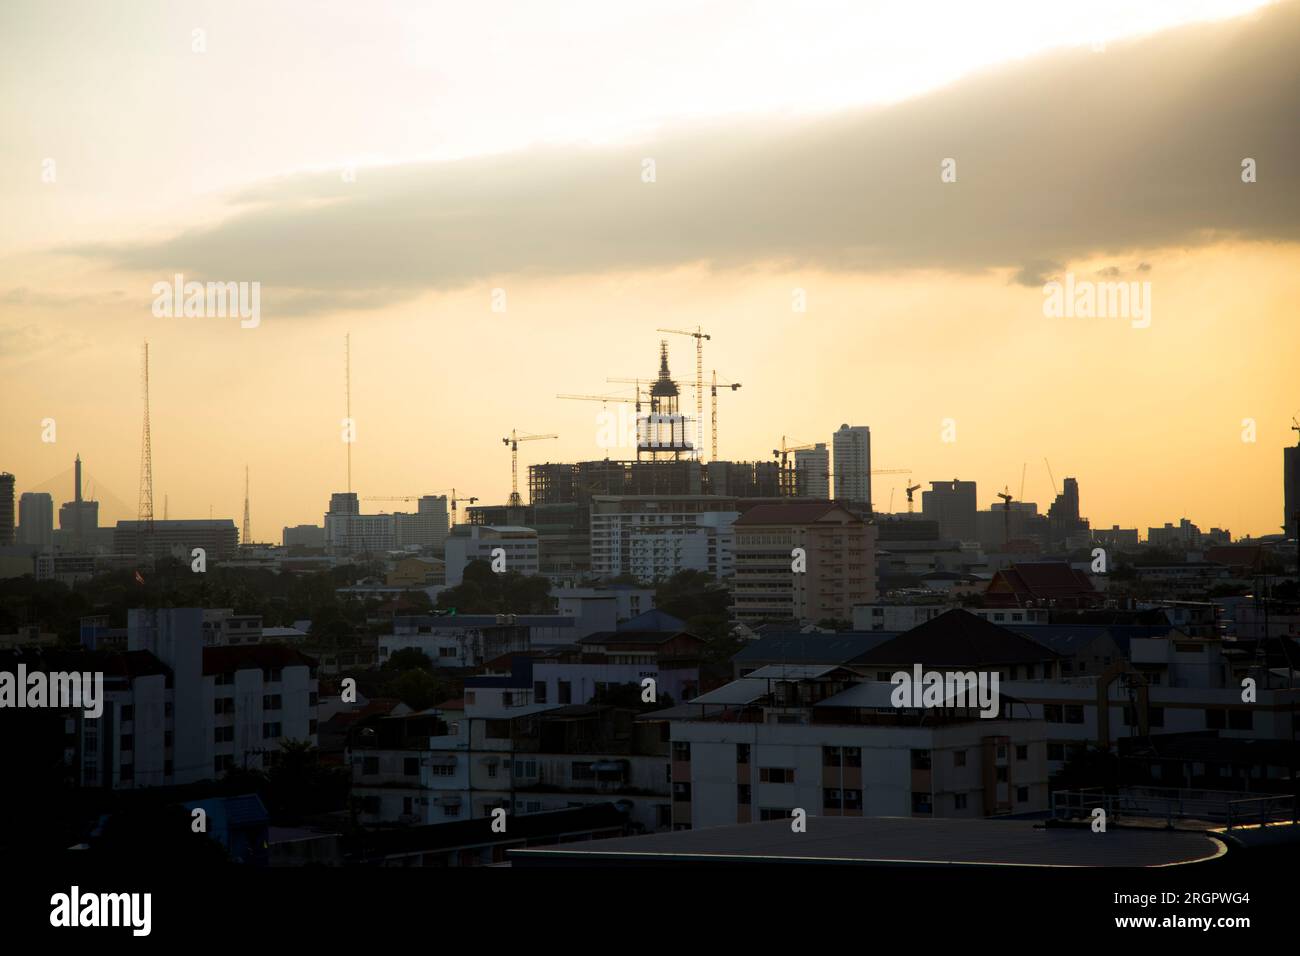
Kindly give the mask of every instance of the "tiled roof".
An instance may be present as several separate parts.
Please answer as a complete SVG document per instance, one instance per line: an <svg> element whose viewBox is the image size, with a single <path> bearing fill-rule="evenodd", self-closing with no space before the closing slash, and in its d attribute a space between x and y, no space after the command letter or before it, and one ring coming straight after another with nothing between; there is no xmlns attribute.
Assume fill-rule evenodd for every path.
<svg viewBox="0 0 1300 956"><path fill-rule="evenodd" d="M979 664L1002 664L1039 662L1057 657L1056 652L1020 634L994 624L958 607L917 626L855 660L854 664L910 666L917 663L929 666L963 666Z"/></svg>

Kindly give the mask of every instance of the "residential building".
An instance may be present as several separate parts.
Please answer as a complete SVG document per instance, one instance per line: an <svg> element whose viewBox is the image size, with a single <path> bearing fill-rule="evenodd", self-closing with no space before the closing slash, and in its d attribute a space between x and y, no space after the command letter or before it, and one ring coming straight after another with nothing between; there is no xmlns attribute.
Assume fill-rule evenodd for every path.
<svg viewBox="0 0 1300 956"><path fill-rule="evenodd" d="M299 525L292 527L284 527L282 534L282 543L285 548L314 550L324 548L326 543L324 526L312 525Z"/></svg>
<svg viewBox="0 0 1300 956"><path fill-rule="evenodd" d="M937 522L940 537L966 541L978 541L976 489L976 482L953 479L952 481L931 482L931 489L922 493L922 514L924 518Z"/></svg>
<svg viewBox="0 0 1300 956"><path fill-rule="evenodd" d="M837 500L863 503L870 507L872 503L870 430L868 426L852 426L843 423L833 436L834 474L834 496Z"/></svg>
<svg viewBox="0 0 1300 956"><path fill-rule="evenodd" d="M0 547L12 545L15 541L15 521L14 498L15 478L13 474L4 471L0 476Z"/></svg>
<svg viewBox="0 0 1300 956"><path fill-rule="evenodd" d="M875 571L875 528L841 506L826 502L791 502L776 504L761 504L747 510L734 524L736 540L733 617L742 623L793 619L815 623L825 619L851 620L853 605L873 602L876 594ZM794 550L802 548L802 557Z"/></svg>
<svg viewBox="0 0 1300 956"><path fill-rule="evenodd" d="M539 537L534 529L516 526L474 525L458 525L445 541L445 577L447 586L456 586L462 582L465 568L472 561L480 560L493 563L495 551L504 562L504 571L530 575L539 574Z"/></svg>
<svg viewBox="0 0 1300 956"><path fill-rule="evenodd" d="M798 497L830 499L830 455L825 443L817 443L813 448L794 451L794 467L795 493Z"/></svg>
<svg viewBox="0 0 1300 956"><path fill-rule="evenodd" d="M734 574L734 538L732 526L739 514L734 497L707 495L641 496L597 495L592 498L590 525L590 554L593 574L608 578L630 573L645 582L660 581L686 569L704 571L720 581Z"/></svg>
<svg viewBox="0 0 1300 956"><path fill-rule="evenodd" d="M194 548L203 548L208 563L236 556L239 533L232 519L190 519L186 520L154 520L150 526L136 520L118 520L114 531L113 548L115 553L121 555L134 555L143 551L157 555L174 555L189 563Z"/></svg>
<svg viewBox="0 0 1300 956"><path fill-rule="evenodd" d="M1034 607L1082 608L1101 606L1103 598L1087 574L1063 562L1045 562L1041 563L1018 563L995 573L984 594L984 606L989 608Z"/></svg>
<svg viewBox="0 0 1300 956"><path fill-rule="evenodd" d="M47 493L24 492L19 501L19 524L17 538L19 543L43 550L50 550L53 546L53 529L54 513L52 496Z"/></svg>

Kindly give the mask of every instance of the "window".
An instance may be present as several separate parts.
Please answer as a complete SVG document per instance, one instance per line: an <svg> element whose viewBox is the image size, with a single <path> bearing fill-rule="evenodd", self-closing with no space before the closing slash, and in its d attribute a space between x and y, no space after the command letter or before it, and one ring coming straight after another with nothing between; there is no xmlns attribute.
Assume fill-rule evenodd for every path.
<svg viewBox="0 0 1300 956"><path fill-rule="evenodd" d="M750 744L736 744L736 761L738 765L748 765L750 758Z"/></svg>
<svg viewBox="0 0 1300 956"><path fill-rule="evenodd" d="M1219 709L1207 709L1205 713L1207 729L1225 729L1227 721L1227 711Z"/></svg>
<svg viewBox="0 0 1300 956"><path fill-rule="evenodd" d="M164 716L169 718L173 716L174 712L174 706L172 702L166 702L164 706Z"/></svg>
<svg viewBox="0 0 1300 956"><path fill-rule="evenodd" d="M317 719L309 719L309 735L313 735L317 734L318 727L318 723Z"/></svg>
<svg viewBox="0 0 1300 956"><path fill-rule="evenodd" d="M218 755L214 760L214 773L219 775L229 769L233 766L233 755Z"/></svg>
<svg viewBox="0 0 1300 956"><path fill-rule="evenodd" d="M861 767L861 751L860 747L842 747L843 759L843 765L847 767Z"/></svg>
<svg viewBox="0 0 1300 956"><path fill-rule="evenodd" d="M121 736L120 743L120 751L127 752L133 751L133 734L125 734Z"/></svg>
<svg viewBox="0 0 1300 956"><path fill-rule="evenodd" d="M313 707L318 706L319 698L318 692L312 691L309 695L309 706Z"/></svg>
<svg viewBox="0 0 1300 956"><path fill-rule="evenodd" d="M1028 760L1028 745L1016 745L1016 761L1024 761Z"/></svg>
<svg viewBox="0 0 1300 956"><path fill-rule="evenodd" d="M282 736L282 724L278 722L263 723L263 739L270 739Z"/></svg>
<svg viewBox="0 0 1300 956"><path fill-rule="evenodd" d="M690 750L690 743L686 741L674 741L672 747L672 759L675 761L690 761L691 757Z"/></svg>
<svg viewBox="0 0 1300 956"><path fill-rule="evenodd" d="M1065 705L1064 711L1065 723L1076 724L1082 724L1084 721L1084 711L1082 705Z"/></svg>
<svg viewBox="0 0 1300 956"><path fill-rule="evenodd" d="M468 705L472 705L476 703L476 691L465 691L464 696L465 703Z"/></svg>
<svg viewBox="0 0 1300 956"><path fill-rule="evenodd" d="M1027 803L1029 800L1029 787L1021 786L1016 788L1016 799L1018 803Z"/></svg>
<svg viewBox="0 0 1300 956"><path fill-rule="evenodd" d="M1238 730L1248 730L1253 729L1253 713L1248 710L1241 710L1237 709L1228 711L1228 725L1229 729Z"/></svg>
<svg viewBox="0 0 1300 956"><path fill-rule="evenodd" d="M174 735L172 731L166 731L164 734L164 744L165 748L169 748L173 746Z"/></svg>
<svg viewBox="0 0 1300 956"><path fill-rule="evenodd" d="M1050 723L1060 723L1064 722L1063 709L1061 705L1057 704L1044 704L1044 721Z"/></svg>
<svg viewBox="0 0 1300 956"><path fill-rule="evenodd" d="M923 792L912 792L912 812L916 814L932 814L931 794Z"/></svg>
<svg viewBox="0 0 1300 956"><path fill-rule="evenodd" d="M123 705L121 709L121 720L124 722L133 720L134 716L134 709L133 705Z"/></svg>
<svg viewBox="0 0 1300 956"><path fill-rule="evenodd" d="M270 683L279 683L282 679L282 671L278 668L273 668L264 670L264 680Z"/></svg>
<svg viewBox="0 0 1300 956"><path fill-rule="evenodd" d="M958 750L953 752L954 762L954 767L966 767L967 755L966 750Z"/></svg>
<svg viewBox="0 0 1300 956"><path fill-rule="evenodd" d="M737 796L738 804L742 806L750 806L752 798L751 786L747 784L741 784L737 786Z"/></svg>
<svg viewBox="0 0 1300 956"><path fill-rule="evenodd" d="M1007 766L1000 766L995 768L996 772L996 781L1000 783L1004 783L1008 781Z"/></svg>
<svg viewBox="0 0 1300 956"><path fill-rule="evenodd" d="M502 691L502 705L505 707L513 706L513 694L509 691Z"/></svg>
<svg viewBox="0 0 1300 956"><path fill-rule="evenodd" d="M376 775L379 771L379 762L378 757L372 756L367 756L362 759L362 771L363 775Z"/></svg>
<svg viewBox="0 0 1300 956"><path fill-rule="evenodd" d="M409 797L403 797L403 815L411 815L413 812L413 798Z"/></svg>
<svg viewBox="0 0 1300 956"><path fill-rule="evenodd" d="M233 742L234 734L234 730L233 726L214 727L214 742L218 743Z"/></svg>
<svg viewBox="0 0 1300 956"><path fill-rule="evenodd" d="M490 738L507 739L510 737L510 721L503 719L492 719L485 721L485 735Z"/></svg>
<svg viewBox="0 0 1300 956"><path fill-rule="evenodd" d="M572 704L572 699L571 682L562 680L558 682L558 702L561 704Z"/></svg>
<svg viewBox="0 0 1300 956"><path fill-rule="evenodd" d="M494 763L488 765L487 770L487 774L489 778L497 778L498 766Z"/></svg>
<svg viewBox="0 0 1300 956"><path fill-rule="evenodd" d="M841 748L837 747L824 746L822 749L823 759L823 766L828 767L838 767L842 765L842 753Z"/></svg>
<svg viewBox="0 0 1300 956"><path fill-rule="evenodd" d="M911 766L913 770L927 770L931 769L931 752L927 749L913 749L911 752Z"/></svg>
<svg viewBox="0 0 1300 956"><path fill-rule="evenodd" d="M233 698L218 698L214 700L214 715L233 714L235 710L235 703Z"/></svg>
<svg viewBox="0 0 1300 956"><path fill-rule="evenodd" d="M760 821L767 821L779 819L789 819L792 811L788 808L760 808Z"/></svg>
<svg viewBox="0 0 1300 956"><path fill-rule="evenodd" d="M1049 743L1047 747L1047 755L1049 761L1064 761L1065 757L1064 749L1064 745L1059 743Z"/></svg>
<svg viewBox="0 0 1300 956"><path fill-rule="evenodd" d="M419 757L406 757L403 761L403 773L407 776L419 776Z"/></svg>
<svg viewBox="0 0 1300 956"><path fill-rule="evenodd" d="M534 681L534 699L535 703L547 703L547 685L545 681Z"/></svg>
<svg viewBox="0 0 1300 956"><path fill-rule="evenodd" d="M264 710L278 710L282 709L282 697L278 694L272 695L263 695L263 706Z"/></svg>
<svg viewBox="0 0 1300 956"><path fill-rule="evenodd" d="M959 793L954 796L954 810L965 810L968 806L968 796L964 793Z"/></svg>
<svg viewBox="0 0 1300 956"><path fill-rule="evenodd" d="M578 762L576 761L571 763L571 779L574 781L590 781L596 779L596 775L592 768L591 762Z"/></svg>
<svg viewBox="0 0 1300 956"><path fill-rule="evenodd" d="M691 798L691 784L688 782L677 782L673 784L673 800L676 802L689 802Z"/></svg>
<svg viewBox="0 0 1300 956"><path fill-rule="evenodd" d="M760 768L760 781L764 783L791 784L795 783L795 772L794 768Z"/></svg>
<svg viewBox="0 0 1300 956"><path fill-rule="evenodd" d="M123 782L132 781L134 777L133 768L133 764L123 764L120 769L120 778Z"/></svg>

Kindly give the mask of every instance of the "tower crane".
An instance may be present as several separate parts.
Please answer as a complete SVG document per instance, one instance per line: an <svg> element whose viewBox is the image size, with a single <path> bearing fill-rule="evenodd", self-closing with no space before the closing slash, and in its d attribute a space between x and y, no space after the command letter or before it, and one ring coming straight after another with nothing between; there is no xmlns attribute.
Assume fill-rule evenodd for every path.
<svg viewBox="0 0 1300 956"><path fill-rule="evenodd" d="M695 331L675 329L667 329L661 328L656 331L689 336L695 338L697 355L696 368L696 380L695 385L697 398L696 403L696 449L702 448L703 440L702 431L703 373L702 349L704 340L710 340L711 336L703 331L698 325Z"/></svg>
<svg viewBox="0 0 1300 956"><path fill-rule="evenodd" d="M786 496L793 496L795 491L793 477L788 462L789 453L815 449L815 443L807 443L791 446L786 445L786 436L782 436L780 449L773 449L772 455L779 460L781 493Z"/></svg>
<svg viewBox="0 0 1300 956"><path fill-rule="evenodd" d="M553 439L558 439L559 435L553 434L541 435L519 434L513 428L510 435L502 439L503 443L511 448L512 456L512 490L508 503L508 507L520 507L522 502L517 489L517 468L518 446L519 442L536 440Z"/></svg>
<svg viewBox="0 0 1300 956"><path fill-rule="evenodd" d="M718 382L717 371L713 370L712 374L711 395L712 440L710 460L716 460L718 456L717 435L717 400L718 388L720 384L726 388L730 388L733 392L742 387L741 383Z"/></svg>
<svg viewBox="0 0 1300 956"><path fill-rule="evenodd" d="M451 522L454 526L457 522L457 515L458 501L465 501L471 504L476 503L480 498L464 496L458 498L455 488L438 490L443 493L451 491L450 504ZM360 500L371 501L418 501L425 495L403 495L401 496L363 496Z"/></svg>
<svg viewBox="0 0 1300 956"><path fill-rule="evenodd" d="M1010 505L1013 499L1009 492L1009 486L1004 486L1004 491L997 493L997 497L1001 499L1003 503L1004 517L1004 549L1009 550L1009 527Z"/></svg>
<svg viewBox="0 0 1300 956"><path fill-rule="evenodd" d="M914 508L914 492L922 487L919 483L917 484L906 486L906 493L908 505L908 513L912 515Z"/></svg>

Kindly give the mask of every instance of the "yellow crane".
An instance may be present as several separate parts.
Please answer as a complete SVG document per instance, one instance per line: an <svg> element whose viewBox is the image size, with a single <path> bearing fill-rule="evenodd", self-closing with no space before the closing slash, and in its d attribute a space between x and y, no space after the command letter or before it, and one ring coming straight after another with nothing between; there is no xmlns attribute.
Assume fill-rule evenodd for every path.
<svg viewBox="0 0 1300 956"><path fill-rule="evenodd" d="M469 496L458 496L454 487L450 489L438 489L443 493L450 491L451 524L456 525L457 521L458 500L472 504L477 502L480 498ZM364 496L360 500L371 501L418 501L424 495L405 495L401 496Z"/></svg>
<svg viewBox="0 0 1300 956"><path fill-rule="evenodd" d="M502 439L503 443L511 448L512 456L512 490L508 503L508 507L520 507L522 502L517 490L517 458L519 442L536 440L553 439L559 439L557 434L537 435L525 434L521 435L512 429L510 435Z"/></svg>

